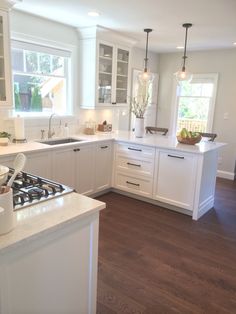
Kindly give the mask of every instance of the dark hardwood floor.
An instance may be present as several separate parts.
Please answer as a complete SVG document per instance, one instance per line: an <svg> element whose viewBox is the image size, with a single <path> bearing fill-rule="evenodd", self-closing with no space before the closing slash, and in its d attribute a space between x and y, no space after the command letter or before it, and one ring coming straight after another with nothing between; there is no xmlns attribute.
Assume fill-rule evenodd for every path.
<svg viewBox="0 0 236 314"><path fill-rule="evenodd" d="M215 207L197 222L192 221L191 217L123 196L114 193L110 193L98 198L107 203L107 209L101 212L100 227L99 252L98 295L97 314L103 314L128 313L137 314L201 313L212 314L236 313L236 182L219 179L217 181Z"/></svg>

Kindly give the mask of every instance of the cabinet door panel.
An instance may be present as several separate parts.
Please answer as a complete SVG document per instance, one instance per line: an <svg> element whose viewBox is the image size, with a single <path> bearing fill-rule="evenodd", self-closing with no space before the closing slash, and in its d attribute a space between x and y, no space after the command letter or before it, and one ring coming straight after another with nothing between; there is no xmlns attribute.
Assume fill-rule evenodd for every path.
<svg viewBox="0 0 236 314"><path fill-rule="evenodd" d="M96 146L96 179L95 181L96 191L100 191L110 187L111 181L111 174L112 170L111 168L112 162L111 157L112 159L112 155L111 143L103 143Z"/></svg>
<svg viewBox="0 0 236 314"><path fill-rule="evenodd" d="M69 149L63 149L56 151L53 152L52 159L52 172L53 180L57 182L61 183L74 188L75 186L75 152L71 148Z"/></svg>
<svg viewBox="0 0 236 314"><path fill-rule="evenodd" d="M27 160L25 166L25 171L35 175L37 175L45 178L52 179L51 170L51 153L47 152L44 152L40 153L26 154Z"/></svg>
<svg viewBox="0 0 236 314"><path fill-rule="evenodd" d="M95 157L94 159L95 147L93 146L83 146L78 149L78 150L75 155L76 161L75 173L76 187L76 191L79 193L87 195L91 194L94 192L95 170Z"/></svg>
<svg viewBox="0 0 236 314"><path fill-rule="evenodd" d="M191 209L193 207L194 195L195 182L196 170L196 157L191 155L173 152L170 151L168 152L161 151L159 154L159 160L157 168L156 179L155 198L161 201L180 207L187 209Z"/></svg>

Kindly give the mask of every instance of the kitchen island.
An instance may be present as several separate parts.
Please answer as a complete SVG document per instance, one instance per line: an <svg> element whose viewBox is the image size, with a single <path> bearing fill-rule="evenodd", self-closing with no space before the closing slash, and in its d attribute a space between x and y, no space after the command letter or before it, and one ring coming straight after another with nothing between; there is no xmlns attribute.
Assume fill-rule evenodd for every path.
<svg viewBox="0 0 236 314"><path fill-rule="evenodd" d="M33 141L25 144L11 145L0 150L0 163L11 166L14 154L18 152L26 152L29 161L27 170L73 187L80 193L92 196L112 190L134 197L192 216L195 221L213 207L218 158L218 151L226 144L215 142L204 142L194 145L179 144L175 137L148 134L141 138L136 138L132 132L121 131L107 134L103 133L87 136L83 134L74 135L73 138L83 140L77 143L50 145Z"/></svg>
<svg viewBox="0 0 236 314"><path fill-rule="evenodd" d="M8 314L68 313L85 313L96 314L96 307L98 240L99 211L105 208L105 203L74 193L70 193L14 212L16 223L15 229L7 234L0 236L0 313Z"/></svg>

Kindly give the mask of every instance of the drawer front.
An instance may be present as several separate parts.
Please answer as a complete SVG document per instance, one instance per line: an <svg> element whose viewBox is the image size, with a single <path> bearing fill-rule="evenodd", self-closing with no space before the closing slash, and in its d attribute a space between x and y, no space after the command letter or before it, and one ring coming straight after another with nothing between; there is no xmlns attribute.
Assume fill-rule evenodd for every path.
<svg viewBox="0 0 236 314"><path fill-rule="evenodd" d="M133 144L121 143L117 143L116 146L116 152L125 156L134 156L137 158L143 158L154 159L155 155L155 148L151 148L151 147Z"/></svg>
<svg viewBox="0 0 236 314"><path fill-rule="evenodd" d="M154 166L154 162L151 160L145 159L147 160L135 158L128 158L124 156L120 155L118 155L116 159L116 170L118 171L129 172L130 174L134 173L133 174L144 176L142 175L152 177L153 175Z"/></svg>
<svg viewBox="0 0 236 314"><path fill-rule="evenodd" d="M149 179L140 179L130 175L131 176L118 172L116 174L115 187L122 190L140 195L147 197L150 197L152 194L152 181Z"/></svg>

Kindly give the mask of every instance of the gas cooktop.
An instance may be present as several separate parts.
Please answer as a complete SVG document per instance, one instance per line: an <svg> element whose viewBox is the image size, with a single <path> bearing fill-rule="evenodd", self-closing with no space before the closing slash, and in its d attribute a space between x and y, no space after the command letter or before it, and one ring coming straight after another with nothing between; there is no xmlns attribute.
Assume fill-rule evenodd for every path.
<svg viewBox="0 0 236 314"><path fill-rule="evenodd" d="M67 186L35 175L27 173L22 171L16 177L14 181L12 186L13 192L13 200L14 210L22 209L22 208L33 205L37 203L41 202L70 193L74 191L73 189ZM10 169L8 180L9 180L13 173L15 169Z"/></svg>

